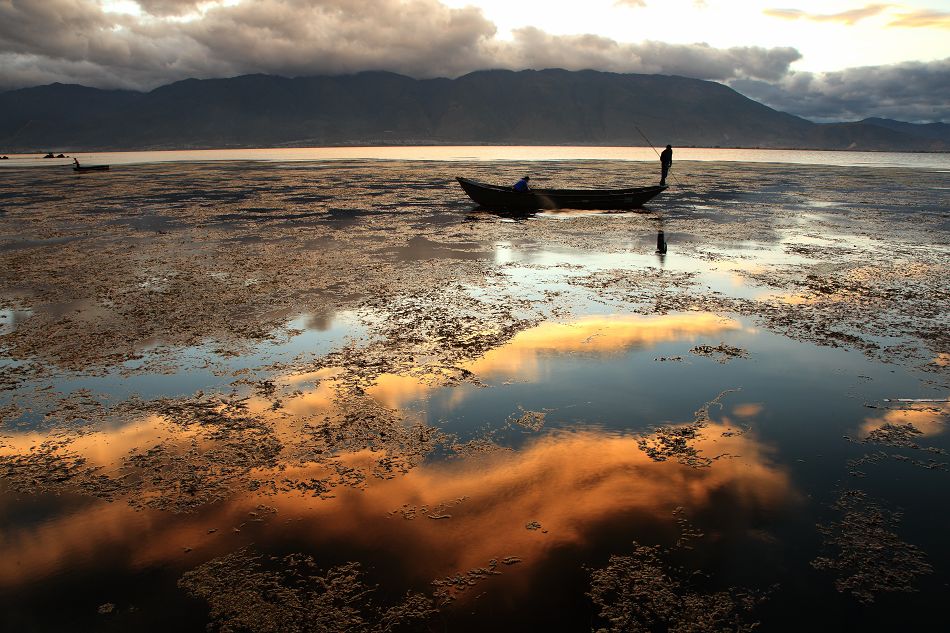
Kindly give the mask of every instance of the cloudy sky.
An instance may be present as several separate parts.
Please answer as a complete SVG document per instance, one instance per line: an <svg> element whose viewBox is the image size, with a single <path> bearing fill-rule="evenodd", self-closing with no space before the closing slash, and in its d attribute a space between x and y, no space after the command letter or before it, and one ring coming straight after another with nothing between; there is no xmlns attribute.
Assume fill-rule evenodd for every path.
<svg viewBox="0 0 950 633"><path fill-rule="evenodd" d="M417 77L454 76L485 68L560 68L674 74L719 81L774 107L817 120L850 120L877 115L916 121L950 121L950 0L919 0L871 4L857 0L579 0L571 3L552 0L0 0L0 90L56 82L145 90L180 79L267 73L291 76L389 70Z"/></svg>

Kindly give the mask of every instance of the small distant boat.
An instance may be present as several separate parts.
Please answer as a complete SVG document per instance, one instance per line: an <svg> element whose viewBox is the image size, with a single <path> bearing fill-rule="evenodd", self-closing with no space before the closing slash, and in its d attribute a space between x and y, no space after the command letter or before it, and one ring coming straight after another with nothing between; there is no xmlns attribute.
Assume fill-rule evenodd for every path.
<svg viewBox="0 0 950 633"><path fill-rule="evenodd" d="M667 186L658 186L616 189L593 190L589 189L534 189L524 192L515 191L512 187L486 184L457 176L458 182L471 199L481 206L486 208L516 210L559 209L621 210L638 208L665 190Z"/></svg>

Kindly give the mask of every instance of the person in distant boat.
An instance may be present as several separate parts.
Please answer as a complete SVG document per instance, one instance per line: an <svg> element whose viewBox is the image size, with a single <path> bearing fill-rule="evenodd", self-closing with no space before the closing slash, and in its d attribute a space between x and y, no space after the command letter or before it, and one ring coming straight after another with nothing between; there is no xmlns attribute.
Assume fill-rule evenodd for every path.
<svg viewBox="0 0 950 633"><path fill-rule="evenodd" d="M525 176L513 185L513 189L517 192L526 192L530 190L529 184L530 176Z"/></svg>
<svg viewBox="0 0 950 633"><path fill-rule="evenodd" d="M661 169L661 179L660 186L666 186L666 179L672 164L672 156L673 154L671 145L667 145L666 147L660 155Z"/></svg>

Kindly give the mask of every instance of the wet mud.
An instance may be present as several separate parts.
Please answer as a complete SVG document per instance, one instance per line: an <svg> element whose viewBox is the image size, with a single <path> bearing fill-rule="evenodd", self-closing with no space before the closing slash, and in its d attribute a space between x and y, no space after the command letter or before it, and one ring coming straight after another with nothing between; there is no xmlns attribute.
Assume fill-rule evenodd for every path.
<svg viewBox="0 0 950 633"><path fill-rule="evenodd" d="M10 519L0 546L3 628L164 630L180 615L182 631L459 630L542 628L553 630L802 630L801 603L829 613L823 625L854 621L868 630L888 630L902 612L913 625L931 618L950 569L950 551L944 542L950 381L947 194L950 174L889 168L710 163L680 163L675 186L642 212L505 214L474 208L452 179L456 175L511 182L529 171L547 186L594 186L655 178L652 166L618 162L472 163L341 161L317 163L230 163L121 166L102 178L73 177L39 168L4 170L0 198L0 510ZM51 608L53 594L70 596L62 608ZM661 229L669 250L654 252ZM930 400L901 406L893 398Z"/></svg>

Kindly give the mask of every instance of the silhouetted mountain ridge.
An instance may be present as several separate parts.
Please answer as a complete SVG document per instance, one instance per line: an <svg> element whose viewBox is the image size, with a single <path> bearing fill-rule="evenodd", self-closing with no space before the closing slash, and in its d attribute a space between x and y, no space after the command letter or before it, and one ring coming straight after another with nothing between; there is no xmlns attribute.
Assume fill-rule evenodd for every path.
<svg viewBox="0 0 950 633"><path fill-rule="evenodd" d="M643 145L640 129L657 145L837 149L946 151L950 146L945 123L924 126L880 119L838 124L818 124L773 109L745 97L722 84L676 76L627 74L549 69L541 71L479 71L454 79L418 80L387 72L367 72L351 75L290 78L266 75L248 75L226 79L184 80L144 93L55 84L0 93L0 151L22 151L294 146L361 144L538 144Z"/></svg>
<svg viewBox="0 0 950 633"><path fill-rule="evenodd" d="M919 137L942 141L946 143L950 144L950 124L942 123L915 124L889 119L872 117L865 119L859 122L897 131Z"/></svg>

